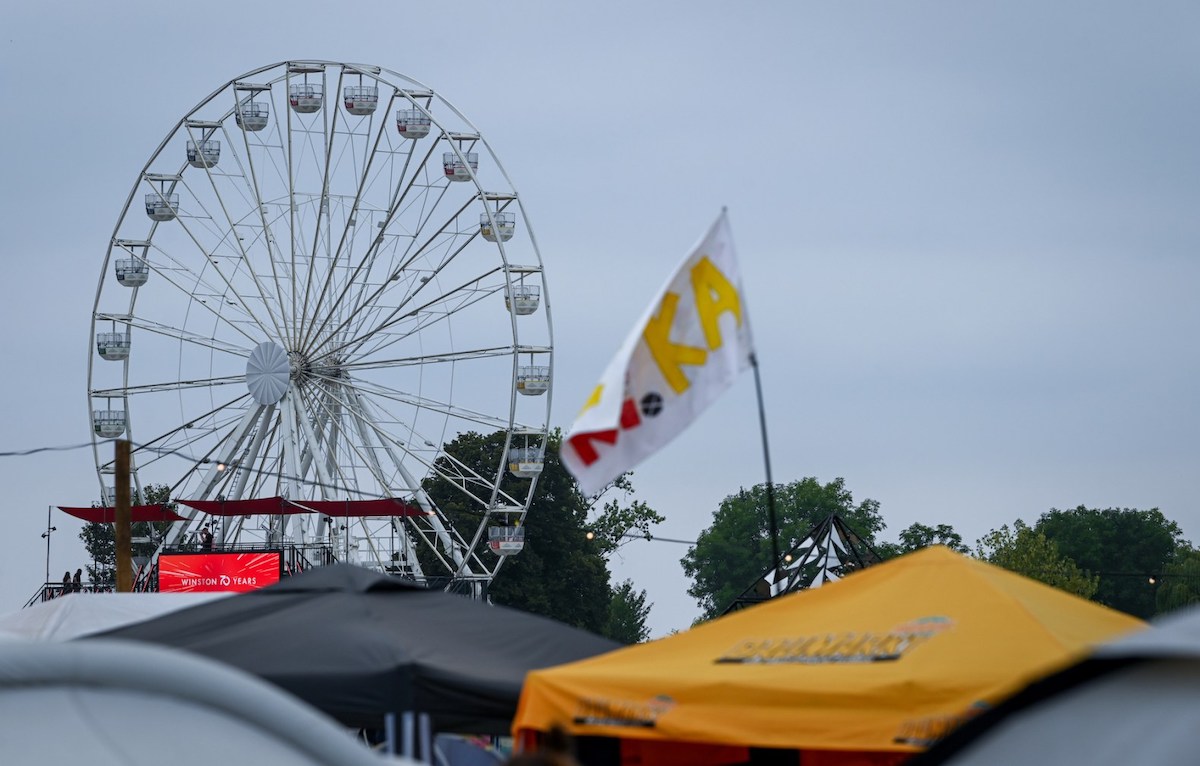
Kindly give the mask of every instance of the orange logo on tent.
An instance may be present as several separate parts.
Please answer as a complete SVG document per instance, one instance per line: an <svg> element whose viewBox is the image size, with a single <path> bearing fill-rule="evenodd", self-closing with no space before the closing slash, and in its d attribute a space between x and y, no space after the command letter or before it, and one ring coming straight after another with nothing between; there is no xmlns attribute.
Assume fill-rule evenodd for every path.
<svg viewBox="0 0 1200 766"><path fill-rule="evenodd" d="M715 663L752 664L772 664L783 663L806 664L863 663L899 660L903 655L937 635L952 629L954 621L944 617L924 617L902 624L885 633L851 632L832 633L820 636L756 639L747 639L715 659Z"/></svg>
<svg viewBox="0 0 1200 766"><path fill-rule="evenodd" d="M584 698L580 700L576 714L573 718L573 725L614 726L648 728L654 727L659 717L666 713L675 706L674 700L666 695L659 695L645 702L623 700Z"/></svg>

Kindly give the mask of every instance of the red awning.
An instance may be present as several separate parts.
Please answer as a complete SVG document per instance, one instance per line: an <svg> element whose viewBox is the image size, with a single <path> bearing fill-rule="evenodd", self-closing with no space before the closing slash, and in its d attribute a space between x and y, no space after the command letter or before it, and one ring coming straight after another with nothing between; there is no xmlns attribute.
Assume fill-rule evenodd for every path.
<svg viewBox="0 0 1200 766"><path fill-rule="evenodd" d="M242 500L179 500L178 502L205 513L218 516L263 515L273 515L303 513L306 511L289 504L281 497L277 497L246 499Z"/></svg>
<svg viewBox="0 0 1200 766"><path fill-rule="evenodd" d="M396 498L384 498L384 499L332 501L294 501L294 503L324 515L335 517L409 516L426 515L428 514L417 506Z"/></svg>
<svg viewBox="0 0 1200 766"><path fill-rule="evenodd" d="M195 500L179 500L183 504L205 513L220 516L295 514L300 513L318 513L328 516L345 517L394 516L427 515L421 508L402 500L387 498L382 499L330 501L302 500L290 501L280 497L254 499L205 501Z"/></svg>
<svg viewBox="0 0 1200 766"><path fill-rule="evenodd" d="M183 517L161 504L130 506L131 522L148 522L181 521ZM60 510L70 515L88 522L97 523L113 523L115 519L115 508L102 506L92 507L67 507L59 506Z"/></svg>

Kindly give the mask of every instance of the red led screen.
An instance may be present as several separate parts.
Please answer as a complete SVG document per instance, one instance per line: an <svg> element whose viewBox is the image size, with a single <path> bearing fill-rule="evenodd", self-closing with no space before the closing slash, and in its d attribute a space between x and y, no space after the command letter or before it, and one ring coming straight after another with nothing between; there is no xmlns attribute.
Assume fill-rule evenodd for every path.
<svg viewBox="0 0 1200 766"><path fill-rule="evenodd" d="M164 554L159 556L159 591L164 592L203 592L216 591L239 592L254 590L279 581L281 569L281 553L277 552L249 553Z"/></svg>

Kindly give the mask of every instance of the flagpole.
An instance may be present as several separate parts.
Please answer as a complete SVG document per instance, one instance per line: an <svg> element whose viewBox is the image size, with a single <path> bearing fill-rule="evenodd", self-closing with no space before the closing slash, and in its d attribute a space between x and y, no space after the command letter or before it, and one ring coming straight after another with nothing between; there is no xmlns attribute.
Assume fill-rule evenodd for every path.
<svg viewBox="0 0 1200 766"><path fill-rule="evenodd" d="M765 413L760 374L756 353L751 353L749 359L754 375L761 429L767 487L767 493L772 551L772 572L779 567L780 555L778 537L778 530L771 469Z"/></svg>

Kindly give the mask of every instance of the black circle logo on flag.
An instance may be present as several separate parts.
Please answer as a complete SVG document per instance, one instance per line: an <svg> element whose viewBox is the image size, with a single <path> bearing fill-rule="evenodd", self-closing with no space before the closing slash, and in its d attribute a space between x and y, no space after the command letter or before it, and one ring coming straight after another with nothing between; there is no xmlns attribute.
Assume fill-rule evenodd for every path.
<svg viewBox="0 0 1200 766"><path fill-rule="evenodd" d="M658 393L652 392L643 396L640 401L640 410L643 415L647 417L653 417L657 415L662 411L663 405L663 399Z"/></svg>

